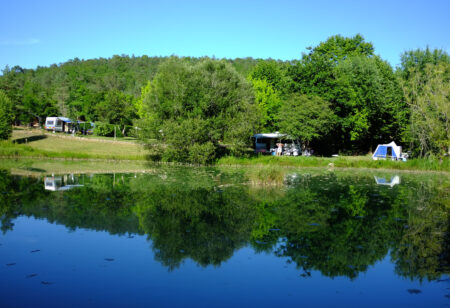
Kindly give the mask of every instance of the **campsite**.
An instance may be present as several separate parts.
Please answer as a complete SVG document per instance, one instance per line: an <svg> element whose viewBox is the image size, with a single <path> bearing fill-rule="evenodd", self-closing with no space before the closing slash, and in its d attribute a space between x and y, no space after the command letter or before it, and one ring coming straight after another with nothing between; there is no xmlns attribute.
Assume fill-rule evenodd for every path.
<svg viewBox="0 0 450 308"><path fill-rule="evenodd" d="M2 1L0 46L0 308L124 308L335 307L446 307L450 302L450 86L450 2L442 0L353 1L160 0L144 1L39 1Z"/></svg>
<svg viewBox="0 0 450 308"><path fill-rule="evenodd" d="M133 161L146 163L148 158L148 152L136 138L126 137L104 137L100 136L61 134L33 129L15 129L13 133L12 142L4 143L0 146L0 155L5 159L25 159L29 158L59 160L63 159L70 160L84 160L88 161L105 160L116 160L115 168L120 165L119 170L126 170ZM249 157L238 157L226 156L218 160L215 164L227 166L252 166L259 168L266 166L279 166L280 168L303 167L329 168L330 164L335 168L386 169L417 171L431 171L448 172L450 168L449 160L440 161L436 159L409 159L405 162L390 160L373 160L373 155L355 156L322 157L317 155L311 156L284 156L262 155L254 154L254 148L248 148Z"/></svg>

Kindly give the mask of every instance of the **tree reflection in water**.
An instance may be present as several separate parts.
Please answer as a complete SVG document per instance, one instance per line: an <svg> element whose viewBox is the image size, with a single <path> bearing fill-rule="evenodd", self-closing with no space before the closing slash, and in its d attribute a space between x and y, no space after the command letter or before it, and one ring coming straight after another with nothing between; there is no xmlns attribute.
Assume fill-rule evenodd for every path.
<svg viewBox="0 0 450 308"><path fill-rule="evenodd" d="M374 176L340 173L297 174L286 178L286 185L282 187L259 187L245 184L245 172L214 169L199 169L176 168L155 170L154 174L78 175L70 177L84 184L65 191L45 191L42 179L9 175L7 171L0 171L0 207L1 229L4 233L13 229L15 218L22 215L46 219L63 225L72 230L78 228L107 231L116 235L133 234L147 235L156 258L170 270L179 267L185 259L190 259L202 266L219 266L231 257L240 248L249 245L257 251L270 252L295 264L306 278L314 269L329 277L344 276L354 278L390 253L398 275L415 279L436 279L449 270L448 180L444 177L402 175L401 185L375 185Z"/></svg>

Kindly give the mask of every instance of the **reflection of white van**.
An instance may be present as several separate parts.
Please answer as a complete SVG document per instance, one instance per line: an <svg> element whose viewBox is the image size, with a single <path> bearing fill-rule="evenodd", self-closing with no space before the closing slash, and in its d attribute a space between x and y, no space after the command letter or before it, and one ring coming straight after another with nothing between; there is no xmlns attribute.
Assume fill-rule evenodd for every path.
<svg viewBox="0 0 450 308"><path fill-rule="evenodd" d="M57 191L63 184L62 177L46 177L44 178L45 188L46 190Z"/></svg>
<svg viewBox="0 0 450 308"><path fill-rule="evenodd" d="M46 120L45 124L45 128L46 130L57 131L62 132L63 130L64 122L62 121L57 117L47 117Z"/></svg>
<svg viewBox="0 0 450 308"><path fill-rule="evenodd" d="M72 174L71 175L57 176L46 177L44 178L44 182L45 190L56 191L62 191L71 189L77 187L82 187L83 185L78 184L74 184L78 182L78 178Z"/></svg>

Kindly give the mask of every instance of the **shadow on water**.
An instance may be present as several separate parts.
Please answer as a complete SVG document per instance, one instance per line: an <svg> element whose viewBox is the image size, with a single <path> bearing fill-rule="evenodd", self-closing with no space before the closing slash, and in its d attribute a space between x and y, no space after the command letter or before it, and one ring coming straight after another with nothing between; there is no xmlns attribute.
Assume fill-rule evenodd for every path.
<svg viewBox="0 0 450 308"><path fill-rule="evenodd" d="M33 135L35 136L30 136L22 138L20 138L13 140L13 143L22 144L26 144L30 142L36 141L48 138L46 135Z"/></svg>
<svg viewBox="0 0 450 308"><path fill-rule="evenodd" d="M42 172L40 173L46 172L46 170L38 168L32 167L26 167L22 168L18 168L20 169L33 172Z"/></svg>
<svg viewBox="0 0 450 308"><path fill-rule="evenodd" d="M403 175L401 181L398 176L375 177L371 175L329 173L317 174L297 174L288 176L283 187L262 187L241 184L246 181L245 172L210 168L156 168L151 173L87 175L70 175L53 177L35 178L12 176L6 171L0 172L0 216L1 230L6 233L14 228L14 218L23 215L46 219L63 225L72 230L79 228L103 231L113 234L131 236L135 234L147 236L156 260L171 270L180 267L184 260L191 259L201 266L219 266L231 257L241 247L250 246L257 252L266 252L285 259L297 267L301 277L310 277L314 269L329 277L345 276L353 279L390 253L397 275L413 279L436 279L449 272L449 232L446 186L448 182L439 178L432 180Z"/></svg>

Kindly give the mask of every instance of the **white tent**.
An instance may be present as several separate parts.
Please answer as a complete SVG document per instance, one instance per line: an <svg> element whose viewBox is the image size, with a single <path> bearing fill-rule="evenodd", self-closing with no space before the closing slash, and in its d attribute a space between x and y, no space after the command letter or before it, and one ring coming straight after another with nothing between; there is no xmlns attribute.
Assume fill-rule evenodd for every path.
<svg viewBox="0 0 450 308"><path fill-rule="evenodd" d="M403 159L401 146L398 146L394 143L396 142L392 142L388 144L379 144L376 149L372 157L373 157L374 160L383 159L401 160Z"/></svg>

